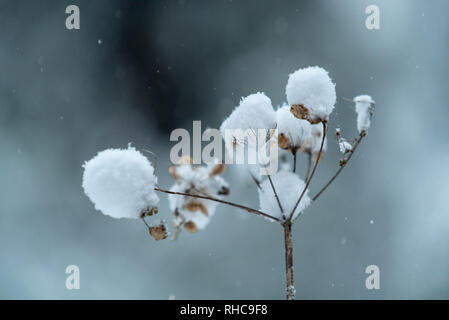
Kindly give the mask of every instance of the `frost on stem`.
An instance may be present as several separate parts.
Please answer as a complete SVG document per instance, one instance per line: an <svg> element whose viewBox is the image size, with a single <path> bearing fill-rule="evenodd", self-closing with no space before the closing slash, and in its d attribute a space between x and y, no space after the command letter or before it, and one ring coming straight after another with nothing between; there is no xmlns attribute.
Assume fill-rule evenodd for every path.
<svg viewBox="0 0 449 320"><path fill-rule="evenodd" d="M335 132L335 137L339 146L339 149L340 153L345 154L352 151L352 146L346 139L342 137L340 132L340 128L337 128Z"/></svg>
<svg viewBox="0 0 449 320"><path fill-rule="evenodd" d="M291 298L294 299L296 294L296 290L294 286L292 285L288 285L290 286L287 286L286 290L286 294L289 295L291 295Z"/></svg>
<svg viewBox="0 0 449 320"><path fill-rule="evenodd" d="M287 101L291 108L292 113L298 118L307 120L313 124L328 120L329 116L333 111L336 100L336 93L334 84L329 76L327 71L320 67L314 66L300 69L289 75L286 91Z"/></svg>
<svg viewBox="0 0 449 320"><path fill-rule="evenodd" d="M154 188L157 182L157 178L154 174L154 169L149 160L133 147L130 146L126 149L109 149L99 152L95 157L88 161L83 165L84 171L82 185L85 193L94 204L96 209L100 211L104 214L116 218L132 218L136 219L148 214L156 213L159 199L155 192Z"/></svg>
<svg viewBox="0 0 449 320"><path fill-rule="evenodd" d="M357 128L360 134L363 131L367 132L370 126L372 116L374 115L375 101L368 95L358 95L353 100L355 103L355 110L357 114Z"/></svg>
<svg viewBox="0 0 449 320"><path fill-rule="evenodd" d="M219 176L225 170L225 165L217 162L209 164L206 166L193 166L188 157L182 159L179 165L170 167L169 171L176 182L169 191L186 193L194 195L210 196L219 199L224 195L229 195L229 190L228 185L224 179ZM210 218L214 213L218 202L198 198L181 195L169 194L168 197L170 208L174 216L174 226L177 230L183 225L188 232L195 232L199 229L203 229L208 223Z"/></svg>
<svg viewBox="0 0 449 320"><path fill-rule="evenodd" d="M282 213L276 198L272 187L268 179L261 183L261 188L259 191L259 202L261 211L266 212L284 222L295 206L298 194L302 192L305 186L304 181L300 179L298 175L292 172L282 170L271 177L275 189L283 209ZM310 199L308 195L309 191L307 189L302 200L295 211L292 219L294 219L303 211L307 208L310 203ZM268 220L272 221L274 220L268 219Z"/></svg>
<svg viewBox="0 0 449 320"><path fill-rule="evenodd" d="M312 134L311 125L308 121L296 118L290 111L289 106L285 105L280 108L276 111L276 116L278 135L278 146L282 149L290 151L294 153L312 142Z"/></svg>

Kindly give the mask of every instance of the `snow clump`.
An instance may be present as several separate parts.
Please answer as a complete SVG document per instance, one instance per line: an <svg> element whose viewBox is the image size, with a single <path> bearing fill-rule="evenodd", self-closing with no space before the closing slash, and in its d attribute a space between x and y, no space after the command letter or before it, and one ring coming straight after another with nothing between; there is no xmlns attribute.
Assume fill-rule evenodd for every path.
<svg viewBox="0 0 449 320"><path fill-rule="evenodd" d="M130 146L126 149L108 149L100 152L94 157L83 165L84 171L82 185L85 193L93 203L96 209L100 211L105 215L115 218L130 218L137 219L149 213L157 212L157 206L159 199L154 189L157 182L157 178L154 173L154 169L149 160L133 147Z"/></svg>

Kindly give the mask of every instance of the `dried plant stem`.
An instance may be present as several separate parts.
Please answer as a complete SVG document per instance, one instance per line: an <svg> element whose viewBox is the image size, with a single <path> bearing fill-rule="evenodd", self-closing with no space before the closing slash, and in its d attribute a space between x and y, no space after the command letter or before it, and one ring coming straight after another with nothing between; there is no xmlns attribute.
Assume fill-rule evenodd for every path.
<svg viewBox="0 0 449 320"><path fill-rule="evenodd" d="M282 206L279 198L274 185L273 183L270 175L267 175L269 181L273 191L278 204L281 212L282 214L284 213L283 208Z"/></svg>
<svg viewBox="0 0 449 320"><path fill-rule="evenodd" d="M144 223L146 226L146 227L150 228L150 224L149 226L144 217L142 217L142 218L141 218Z"/></svg>
<svg viewBox="0 0 449 320"><path fill-rule="evenodd" d="M283 224L284 233L285 255L286 277L286 300L294 300L295 298L294 278L293 275L293 247L291 227L291 221L288 221Z"/></svg>
<svg viewBox="0 0 449 320"><path fill-rule="evenodd" d="M165 193L170 194L186 196L197 198L214 201L217 202L231 206L244 210L250 213L252 213L263 216L276 221L280 223L280 219L279 219L261 211L245 206L231 202L211 197L211 196L193 194L180 192L176 192L167 190L157 187L154 190Z"/></svg>
<svg viewBox="0 0 449 320"><path fill-rule="evenodd" d="M338 176L349 161L356 150L362 139L366 136L366 132L362 131L353 146L352 150L346 159L341 163L340 167L333 177L329 180L326 184L312 199L312 201L315 201L329 186L337 177Z"/></svg>
<svg viewBox="0 0 449 320"><path fill-rule="evenodd" d="M297 151L295 151L297 150L293 151L293 173L296 173L296 169L297 155Z"/></svg>
<svg viewBox="0 0 449 320"><path fill-rule="evenodd" d="M258 189L261 189L260 183L254 175L250 172L249 173L252 179L256 185Z"/></svg>
<svg viewBox="0 0 449 320"><path fill-rule="evenodd" d="M306 177L306 181L307 181L309 176L312 164L312 155L310 154L308 154L308 162L307 169L305 177Z"/></svg>
<svg viewBox="0 0 449 320"><path fill-rule="evenodd" d="M326 135L326 130L327 124L324 120L322 123L323 127L323 135L320 148L317 159L314 166L309 178L306 180L306 184L295 205L288 219L290 222L293 217L295 211L303 197L310 184L311 181L318 166L320 157L321 157L322 152Z"/></svg>

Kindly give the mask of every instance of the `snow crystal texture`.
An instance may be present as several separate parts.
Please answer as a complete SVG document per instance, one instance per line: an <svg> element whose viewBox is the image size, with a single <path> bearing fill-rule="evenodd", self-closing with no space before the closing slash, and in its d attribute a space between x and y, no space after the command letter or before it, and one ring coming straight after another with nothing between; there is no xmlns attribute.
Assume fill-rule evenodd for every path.
<svg viewBox="0 0 449 320"><path fill-rule="evenodd" d="M116 218L140 218L142 210L152 208L158 204L159 199L155 192L154 188L157 182L157 178L154 174L154 169L149 160L133 147L128 147L128 149L109 149L99 152L95 157L83 164L84 170L82 185L86 194L94 204L96 209L100 211L104 214Z"/></svg>
<svg viewBox="0 0 449 320"><path fill-rule="evenodd" d="M245 130L248 129L259 129L274 129L276 125L276 114L272 106L271 100L263 93L257 93L253 94L241 99L239 106L235 108L228 118L225 119L221 125L220 130L225 141L227 148L232 147L232 140L227 141L225 132L228 128L232 130L239 129Z"/></svg>
<svg viewBox="0 0 449 320"><path fill-rule="evenodd" d="M312 140L311 125L308 121L299 119L294 116L290 111L290 106L285 105L280 108L276 111L277 119L277 125L278 135L284 134L287 139L289 140L290 148L301 148Z"/></svg>
<svg viewBox="0 0 449 320"><path fill-rule="evenodd" d="M359 132L366 131L370 128L371 118L374 112L374 100L368 95L359 95L353 99L355 103L355 108L357 115L357 128Z"/></svg>
<svg viewBox="0 0 449 320"><path fill-rule="evenodd" d="M327 71L320 67L314 66L300 69L289 75L286 91L287 101L289 105L300 104L304 105L309 111L310 120L327 120L334 108L336 97L335 85L329 76Z"/></svg>

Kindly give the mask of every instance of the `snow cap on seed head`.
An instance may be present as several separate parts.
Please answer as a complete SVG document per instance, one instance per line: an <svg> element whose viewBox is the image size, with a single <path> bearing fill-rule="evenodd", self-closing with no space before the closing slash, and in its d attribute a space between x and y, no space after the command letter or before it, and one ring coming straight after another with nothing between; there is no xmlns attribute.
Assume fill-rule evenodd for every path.
<svg viewBox="0 0 449 320"><path fill-rule="evenodd" d="M155 192L154 188L157 183L157 178L154 174L154 169L149 160L133 147L130 146L126 149L108 149L100 152L94 157L83 165L84 170L82 185L85 193L94 204L96 209L100 211L105 215L115 218L139 218L146 214L157 212L157 206L159 199Z"/></svg>
<svg viewBox="0 0 449 320"><path fill-rule="evenodd" d="M336 128L335 135L335 137L339 146L340 153L345 154L351 152L353 147L352 146L346 139L342 137L340 130L340 128Z"/></svg>
<svg viewBox="0 0 449 320"><path fill-rule="evenodd" d="M287 101L291 108L292 113L297 117L301 119L305 119L313 123L317 123L323 121L327 121L334 108L336 97L335 85L329 76L327 71L320 67L315 66L299 69L289 75L286 90Z"/></svg>
<svg viewBox="0 0 449 320"><path fill-rule="evenodd" d="M233 150L234 147L239 146L244 142L235 139L232 135L226 134L226 130L233 130L240 129L244 131L247 130L252 130L256 136L257 134L257 129L274 129L276 125L276 114L272 106L271 100L263 93L259 92L242 98L239 104L228 117L223 122L220 127L220 130L224 140L227 149Z"/></svg>
<svg viewBox="0 0 449 320"><path fill-rule="evenodd" d="M278 140L278 144L281 149L288 150L295 152L300 149L306 146L310 142L312 138L311 125L308 121L296 118L290 111L290 107L288 105L284 105L276 111L277 121Z"/></svg>
<svg viewBox="0 0 449 320"><path fill-rule="evenodd" d="M369 129L370 125L371 119L374 113L375 103L371 96L367 95L360 95L353 98L353 100L355 103L355 108L357 115L357 128L359 132L365 131L365 132Z"/></svg>

